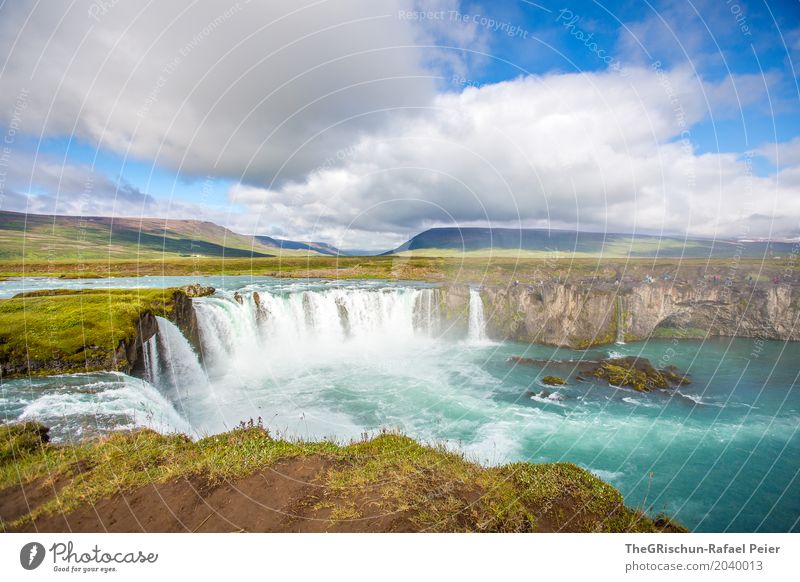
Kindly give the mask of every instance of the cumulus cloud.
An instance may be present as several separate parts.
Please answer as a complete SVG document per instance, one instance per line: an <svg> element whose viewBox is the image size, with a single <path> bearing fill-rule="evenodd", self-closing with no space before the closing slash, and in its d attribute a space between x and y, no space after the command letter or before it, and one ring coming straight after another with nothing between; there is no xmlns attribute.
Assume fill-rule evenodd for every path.
<svg viewBox="0 0 800 582"><path fill-rule="evenodd" d="M199 175L214 174L256 180L298 177L366 131L379 127L388 111L428 104L442 72L428 68L432 53L420 47L445 30L434 31L435 24L398 17L406 11L448 8L453 0L344 0L287 0L219 2L206 0L190 3L106 3L78 0L62 11L34 2L5 3L0 20L0 52L7 58L0 69L0 123L8 123L18 96L23 93L28 101L22 128L32 135L73 136L90 144ZM449 29L448 42L469 43L476 39L477 31L463 26ZM438 65L457 67L456 58Z"/></svg>
<svg viewBox="0 0 800 582"><path fill-rule="evenodd" d="M787 142L764 145L757 149L758 154L763 156L769 160L772 164L782 169L800 166L800 137L797 137Z"/></svg>
<svg viewBox="0 0 800 582"><path fill-rule="evenodd" d="M106 175L85 164L69 164L49 156L34 157L30 152L16 152L4 174L4 195L0 203L0 209L37 214L96 215L146 215L157 211L159 206L155 198L123 180L114 181Z"/></svg>
<svg viewBox="0 0 800 582"><path fill-rule="evenodd" d="M378 133L363 136L339 165L314 171L304 179L269 188L241 185L231 188L230 198L292 231L336 240L338 244L364 246L375 240L371 232L391 233L394 243L423 228L438 224L565 227L618 232L683 233L694 235L734 237L796 234L800 200L789 195L789 175L766 178L753 175L751 160L732 154L696 154L691 142L691 127L708 115L708 96L723 92L730 79L716 84L702 83L688 69L660 70L632 67L625 76L611 72L533 76L437 96L427 110L417 117L398 119ZM748 221L751 216L771 217L767 220Z"/></svg>

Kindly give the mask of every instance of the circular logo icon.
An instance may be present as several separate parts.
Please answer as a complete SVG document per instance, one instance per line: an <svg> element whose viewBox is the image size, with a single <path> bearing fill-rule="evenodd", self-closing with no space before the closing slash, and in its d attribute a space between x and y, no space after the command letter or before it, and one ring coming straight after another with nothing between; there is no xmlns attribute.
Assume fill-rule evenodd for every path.
<svg viewBox="0 0 800 582"><path fill-rule="evenodd" d="M27 570L33 570L40 566L45 557L45 549L43 545L37 542L30 542L23 546L20 552L20 562L23 568Z"/></svg>

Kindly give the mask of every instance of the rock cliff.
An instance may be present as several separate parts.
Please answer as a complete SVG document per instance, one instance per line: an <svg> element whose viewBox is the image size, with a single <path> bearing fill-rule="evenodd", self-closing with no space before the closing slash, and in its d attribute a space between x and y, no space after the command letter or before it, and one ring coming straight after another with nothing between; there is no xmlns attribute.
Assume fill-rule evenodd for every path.
<svg viewBox="0 0 800 582"><path fill-rule="evenodd" d="M118 363L124 358L126 363L116 367L123 372L137 376L141 376L144 370L143 345L158 333L158 324L155 316L150 312L146 312L139 317L136 324L137 333L135 337L121 342L116 355ZM213 294L214 288L202 288L211 291L198 294L192 289L193 285L186 288L177 290L172 295L172 310L165 314L181 331L195 350L200 354L200 340L198 324L191 297L203 296Z"/></svg>
<svg viewBox="0 0 800 582"><path fill-rule="evenodd" d="M611 343L618 340L633 341L652 337L685 338L712 336L732 336L784 340L799 340L798 318L800 314L800 288L787 284L733 285L701 283L697 285L671 284L667 281L622 285L607 282L591 285L548 283L530 286L484 287L480 292L487 321L487 334L492 338L579 348ZM447 328L457 330L465 327L468 314L468 287L442 287L440 298L441 312Z"/></svg>

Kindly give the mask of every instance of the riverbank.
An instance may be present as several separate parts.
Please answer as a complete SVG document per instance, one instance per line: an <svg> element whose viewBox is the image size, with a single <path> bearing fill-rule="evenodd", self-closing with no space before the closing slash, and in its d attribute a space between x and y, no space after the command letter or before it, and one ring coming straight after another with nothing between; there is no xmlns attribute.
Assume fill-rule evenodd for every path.
<svg viewBox="0 0 800 582"><path fill-rule="evenodd" d="M152 431L123 432L62 447L47 443L47 429L35 423L0 425L0 527L4 531L101 531L124 532L214 531L503 532L635 532L686 531L666 517L653 518L625 505L619 492L587 471L568 463L541 464L517 463L489 468L470 462L463 454L420 444L405 436L385 433L342 446L329 442L287 441L273 437L256 422L233 431L194 442L182 435L161 435Z"/></svg>

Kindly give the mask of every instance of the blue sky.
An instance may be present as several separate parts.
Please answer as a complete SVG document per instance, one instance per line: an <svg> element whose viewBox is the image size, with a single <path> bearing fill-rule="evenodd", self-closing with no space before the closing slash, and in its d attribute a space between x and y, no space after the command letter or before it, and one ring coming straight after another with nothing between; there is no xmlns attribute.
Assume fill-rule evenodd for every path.
<svg viewBox="0 0 800 582"><path fill-rule="evenodd" d="M57 16L25 2L3 4L0 13L1 78L6 89L0 101L0 131L13 137L0 198L1 209L80 214L158 215L210 219L242 232L320 239L362 248L385 247L420 229L438 224L543 226L728 236L794 237L800 233L794 202L800 146L800 106L796 69L800 46L800 5L796 1L610 2L484 2L447 0L364 2L354 0L307 8L276 1L272 7L204 2L171 14L148 15L137 7L115 6L106 13L92 16L91 3L80 3ZM541 161L551 145L556 160ZM453 119L465 120L463 129L454 129ZM79 187L91 175L92 190Z"/></svg>

